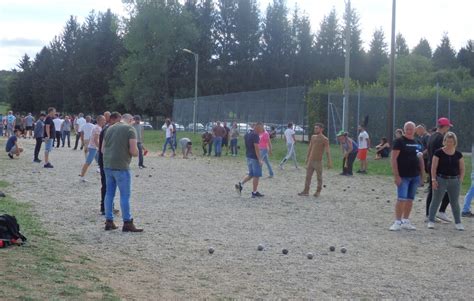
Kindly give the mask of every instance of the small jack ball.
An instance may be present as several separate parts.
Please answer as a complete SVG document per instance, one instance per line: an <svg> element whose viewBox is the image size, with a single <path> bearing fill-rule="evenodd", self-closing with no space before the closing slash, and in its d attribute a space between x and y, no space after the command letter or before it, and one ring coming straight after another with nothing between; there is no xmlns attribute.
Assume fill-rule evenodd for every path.
<svg viewBox="0 0 474 301"><path fill-rule="evenodd" d="M210 247L208 250L209 253L212 254L213 254L215 250L214 249L213 247Z"/></svg>
<svg viewBox="0 0 474 301"><path fill-rule="evenodd" d="M348 250L344 247L341 248L341 253L346 253L347 251Z"/></svg>
<svg viewBox="0 0 474 301"><path fill-rule="evenodd" d="M262 244L259 244L257 248L259 250L257 251L262 251L264 248Z"/></svg>
<svg viewBox="0 0 474 301"><path fill-rule="evenodd" d="M335 246L330 246L329 250L332 252L336 251L335 250Z"/></svg>
<svg viewBox="0 0 474 301"><path fill-rule="evenodd" d="M153 175L149 175L150 179L152 176Z"/></svg>
<svg viewBox="0 0 474 301"><path fill-rule="evenodd" d="M285 256L286 255L288 254L288 250L287 249L283 249L282 252Z"/></svg>
<svg viewBox="0 0 474 301"><path fill-rule="evenodd" d="M307 256L307 258L311 260L312 258L313 260L314 255L312 253L308 253Z"/></svg>

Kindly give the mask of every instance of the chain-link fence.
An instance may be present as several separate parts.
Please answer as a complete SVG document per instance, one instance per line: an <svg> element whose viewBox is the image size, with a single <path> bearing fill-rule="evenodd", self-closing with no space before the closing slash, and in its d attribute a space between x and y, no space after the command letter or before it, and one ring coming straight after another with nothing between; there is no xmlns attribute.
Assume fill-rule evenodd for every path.
<svg viewBox="0 0 474 301"><path fill-rule="evenodd" d="M306 116L306 104L305 99L306 91L304 86L278 89L265 90L199 97L196 106L196 122L204 126L210 122L221 121L234 121L241 123L263 122L268 125L275 125L277 126L286 124L290 121L302 127L307 123ZM188 129L192 129L194 104L194 98L187 98L183 99L174 99L173 116L174 121Z"/></svg>
<svg viewBox="0 0 474 301"><path fill-rule="evenodd" d="M406 121L412 121L418 124L425 124L428 129L436 127L436 120L441 117L446 117L450 119L454 126L451 130L456 133L458 137L460 150L470 151L471 144L474 140L474 100L470 101L454 101L448 98L440 97L431 99L413 99L397 97L395 103L393 129L402 128ZM348 131L351 136L357 137L357 125L363 123L367 119L367 130L371 136L373 143L378 143L379 139L386 136L387 130L387 119L388 97L366 95L363 91L358 91L357 94L350 95L349 100L349 124ZM320 105L315 107L322 111L318 116L324 116L323 121L327 127L327 134L331 142L336 143L336 133L342 129L343 109L343 94L329 93L317 95L308 101L314 102L319 101Z"/></svg>

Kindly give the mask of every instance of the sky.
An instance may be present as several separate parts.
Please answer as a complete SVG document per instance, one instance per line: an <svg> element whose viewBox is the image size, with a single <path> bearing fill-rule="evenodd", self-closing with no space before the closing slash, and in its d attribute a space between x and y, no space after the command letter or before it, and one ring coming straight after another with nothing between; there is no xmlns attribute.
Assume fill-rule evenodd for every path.
<svg viewBox="0 0 474 301"><path fill-rule="evenodd" d="M0 0L0 70L10 70L16 67L21 57L26 53L32 58L57 35L61 33L66 22L70 15L77 16L81 23L91 10L104 11L109 8L115 13L125 16L126 11L122 4L121 0ZM414 47L422 37L427 39L433 49L438 45L444 33L448 33L453 47L457 50L466 45L467 41L474 38L474 27L471 22L474 9L474 0L397 0L397 22L396 31L402 33L406 39L410 49ZM357 11L360 16L360 25L365 48L367 49L374 30L380 28L384 30L387 43L389 43L391 24L391 0L352 0L351 4ZM295 5L310 18L313 32L316 33L324 16L334 8L341 19L345 4L345 0L287 0L288 8L293 9ZM267 6L272 0L259 0L263 15Z"/></svg>

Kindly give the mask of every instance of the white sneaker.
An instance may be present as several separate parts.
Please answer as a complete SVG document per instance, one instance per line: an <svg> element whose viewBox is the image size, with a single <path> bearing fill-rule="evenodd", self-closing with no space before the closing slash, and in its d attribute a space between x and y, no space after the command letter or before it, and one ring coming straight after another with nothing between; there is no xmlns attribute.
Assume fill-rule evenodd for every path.
<svg viewBox="0 0 474 301"><path fill-rule="evenodd" d="M96 172L99 173L100 173L100 168L97 168Z"/></svg>
<svg viewBox="0 0 474 301"><path fill-rule="evenodd" d="M394 222L390 228L388 229L391 231L400 231L401 229L401 224L397 222Z"/></svg>
<svg viewBox="0 0 474 301"><path fill-rule="evenodd" d="M434 229L435 227L434 223L432 222L428 222L427 225L428 229Z"/></svg>
<svg viewBox="0 0 474 301"><path fill-rule="evenodd" d="M401 228L407 230L416 230L416 228L413 224L412 225L410 221L405 221L407 222L404 222L401 224Z"/></svg>
<svg viewBox="0 0 474 301"><path fill-rule="evenodd" d="M85 177L80 177L80 181L84 183L87 182L88 182L88 179L87 181Z"/></svg>
<svg viewBox="0 0 474 301"><path fill-rule="evenodd" d="M447 215L447 214L443 212L439 212L436 216L438 218L445 222L446 222L450 223L451 221Z"/></svg>
<svg viewBox="0 0 474 301"><path fill-rule="evenodd" d="M460 231L464 231L464 227L460 222L459 224L455 224L455 228Z"/></svg>

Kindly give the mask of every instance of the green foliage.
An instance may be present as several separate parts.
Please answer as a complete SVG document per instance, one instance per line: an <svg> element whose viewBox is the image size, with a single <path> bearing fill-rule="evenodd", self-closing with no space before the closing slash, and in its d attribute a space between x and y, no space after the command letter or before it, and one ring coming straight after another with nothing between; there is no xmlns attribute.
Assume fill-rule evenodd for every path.
<svg viewBox="0 0 474 301"><path fill-rule="evenodd" d="M414 48L412 52L412 54L413 54L426 57L426 58L431 59L432 57L432 50L430 45L428 41L424 38L421 38L419 42Z"/></svg>
<svg viewBox="0 0 474 301"><path fill-rule="evenodd" d="M445 69L456 68L458 65L456 59L456 51L452 48L449 37L445 34L442 39L440 45L438 46L433 54L433 60L434 66L438 69Z"/></svg>

